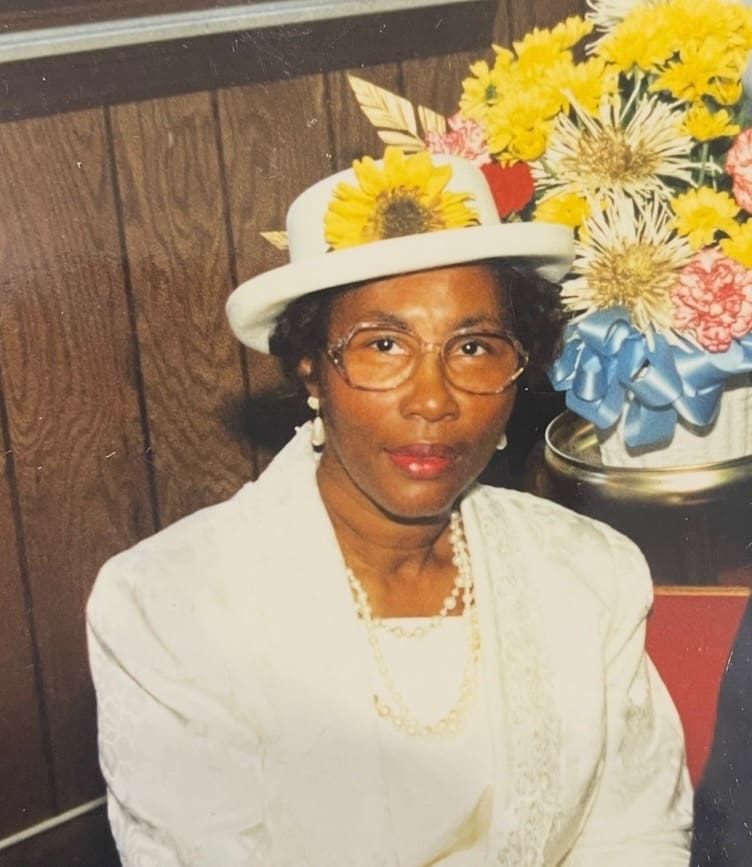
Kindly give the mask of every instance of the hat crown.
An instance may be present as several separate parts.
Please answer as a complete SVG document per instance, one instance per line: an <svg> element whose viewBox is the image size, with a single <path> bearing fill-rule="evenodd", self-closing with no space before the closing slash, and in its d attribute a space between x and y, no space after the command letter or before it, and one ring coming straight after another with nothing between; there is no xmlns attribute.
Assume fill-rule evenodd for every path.
<svg viewBox="0 0 752 867"><path fill-rule="evenodd" d="M325 238L325 215L334 196L335 188L341 183L359 186L354 170L350 168L323 179L307 189L294 200L287 213L287 230L290 262L299 262L319 257L327 253L330 249ZM479 225L491 225L500 223L497 209L490 189L483 173L475 164L463 159L446 155L433 156L433 163L437 165L450 164L453 173L446 186L448 192L469 194L472 198L468 202L468 206L477 210ZM376 164L383 165L383 159Z"/></svg>

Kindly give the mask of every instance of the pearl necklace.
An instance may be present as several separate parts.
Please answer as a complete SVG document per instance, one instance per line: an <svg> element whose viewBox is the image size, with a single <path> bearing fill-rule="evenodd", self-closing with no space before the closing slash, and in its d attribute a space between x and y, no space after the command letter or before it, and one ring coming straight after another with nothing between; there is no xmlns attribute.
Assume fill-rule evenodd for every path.
<svg viewBox="0 0 752 867"><path fill-rule="evenodd" d="M385 623L382 618L374 618L366 591L351 569L346 566L346 573L354 598L356 611L364 624L378 673L385 688L389 702L375 692L373 697L377 715L408 735L440 738L458 733L472 706L476 690L476 673L480 648L480 631L474 593L474 585L469 555L458 512L452 512L450 524L450 541L453 551L453 562L457 568L457 575L451 592L445 599L440 612L432 617L428 625L409 629ZM409 709L401 692L390 673L379 640L378 629L383 628L402 638L421 637L444 620L459 601L460 593L464 607L462 616L466 633L466 656L457 699L447 713L433 722L419 720Z"/></svg>
<svg viewBox="0 0 752 867"><path fill-rule="evenodd" d="M360 616L375 627L390 633L399 638L420 638L440 625L450 612L456 608L461 595L468 587L472 592L473 582L468 555L464 540L459 513L453 512L450 521L450 542L453 553L452 561L457 571L451 591L445 598L439 612L429 618L428 622L409 628L391 622L387 619L373 616L369 599L365 590L357 578L348 566L347 570L349 582L355 596L356 608Z"/></svg>

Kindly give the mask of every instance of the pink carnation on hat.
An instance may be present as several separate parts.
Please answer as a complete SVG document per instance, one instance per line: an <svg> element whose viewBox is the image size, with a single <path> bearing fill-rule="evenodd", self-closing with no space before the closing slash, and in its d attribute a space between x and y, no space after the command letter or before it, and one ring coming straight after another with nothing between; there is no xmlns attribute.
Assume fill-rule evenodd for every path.
<svg viewBox="0 0 752 867"><path fill-rule="evenodd" d="M752 128L748 128L740 133L736 138L726 158L725 171L733 177L733 193L737 203L749 213L752 213Z"/></svg>
<svg viewBox="0 0 752 867"><path fill-rule="evenodd" d="M690 331L701 346L712 352L722 352L729 348L733 339L743 337L752 330L752 272L736 261L723 255L715 248L705 248L697 253L690 262L678 273L678 283L671 294L675 309L675 325L680 329Z"/></svg>
<svg viewBox="0 0 752 867"><path fill-rule="evenodd" d="M443 133L433 131L426 133L426 143L428 151L434 154L440 154L457 156L479 165L489 162L491 158L489 154L483 129L476 121L464 119L458 112L446 119L450 130Z"/></svg>

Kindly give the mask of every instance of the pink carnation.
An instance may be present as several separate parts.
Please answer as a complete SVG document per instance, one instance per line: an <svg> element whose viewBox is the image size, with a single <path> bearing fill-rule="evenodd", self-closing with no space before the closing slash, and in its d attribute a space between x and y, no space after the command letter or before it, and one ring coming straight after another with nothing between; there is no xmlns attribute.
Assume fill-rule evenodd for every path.
<svg viewBox="0 0 752 867"><path fill-rule="evenodd" d="M740 133L736 138L726 158L725 171L733 177L733 194L738 204L749 213L752 213L752 128L748 128Z"/></svg>
<svg viewBox="0 0 752 867"><path fill-rule="evenodd" d="M691 332L701 346L712 352L721 352L728 349L733 339L743 337L752 330L752 272L736 261L725 256L716 248L705 248L697 253L690 262L678 273L678 283L671 294L675 312L675 324L678 329Z"/></svg>
<svg viewBox="0 0 752 867"><path fill-rule="evenodd" d="M458 156L473 162L480 166L490 161L483 128L476 121L463 119L460 114L456 113L447 119L449 130L443 133L433 132L428 132L426 136L426 143L428 151L434 154L442 154Z"/></svg>

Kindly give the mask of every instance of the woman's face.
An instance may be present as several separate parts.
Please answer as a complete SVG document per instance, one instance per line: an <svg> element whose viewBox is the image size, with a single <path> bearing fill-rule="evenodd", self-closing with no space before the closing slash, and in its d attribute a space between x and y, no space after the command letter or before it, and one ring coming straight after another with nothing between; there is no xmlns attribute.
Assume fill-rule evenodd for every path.
<svg viewBox="0 0 752 867"><path fill-rule="evenodd" d="M403 520L429 519L447 514L460 494L476 479L490 459L506 425L514 400L513 386L500 394L473 394L458 389L447 382L437 352L424 352L415 372L407 381L389 391L367 391L350 387L327 357L318 360L309 389L320 398L327 439L319 467L319 483L324 496L334 496L348 508L363 508ZM449 336L463 328L512 330L505 290L499 287L492 268L484 265L462 265L377 280L337 296L332 305L328 336L331 343L349 334L360 323L401 323L427 342L441 344ZM311 370L312 364L304 361L300 370Z"/></svg>

